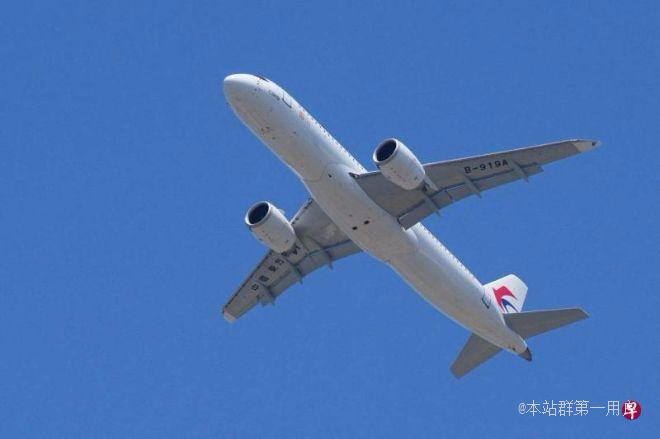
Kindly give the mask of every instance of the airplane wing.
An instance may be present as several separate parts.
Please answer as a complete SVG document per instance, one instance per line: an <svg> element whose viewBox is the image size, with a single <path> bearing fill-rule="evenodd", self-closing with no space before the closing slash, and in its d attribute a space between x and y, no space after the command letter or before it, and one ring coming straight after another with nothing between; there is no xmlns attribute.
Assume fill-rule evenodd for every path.
<svg viewBox="0 0 660 439"><path fill-rule="evenodd" d="M252 272L223 307L223 316L231 323L259 303L263 305L273 303L275 299L294 283L301 282L304 276L324 265L332 266L334 261L362 250L343 233L322 210L313 199L309 199L300 209L291 222L298 238L293 248L282 254L269 250Z"/></svg>
<svg viewBox="0 0 660 439"><path fill-rule="evenodd" d="M481 192L519 179L525 179L542 171L542 165L593 149L600 143L593 140L568 140L559 142L517 149L460 159L424 164L426 175L439 190L426 189L406 190L392 183L383 176L380 171L371 172L354 176L361 187L378 205L397 218L402 226L407 229L431 214L454 202L472 195L481 196Z"/></svg>

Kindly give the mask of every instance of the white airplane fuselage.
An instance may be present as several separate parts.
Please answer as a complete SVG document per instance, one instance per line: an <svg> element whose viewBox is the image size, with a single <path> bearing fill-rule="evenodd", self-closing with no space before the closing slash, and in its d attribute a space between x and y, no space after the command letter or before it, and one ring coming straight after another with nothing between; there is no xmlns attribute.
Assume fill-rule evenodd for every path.
<svg viewBox="0 0 660 439"><path fill-rule="evenodd" d="M224 91L231 106L237 115L301 180L316 202L341 230L364 251L389 265L416 291L433 306L466 328L499 347L518 355L528 349L525 341L505 324L501 313L494 304L494 297L459 260L430 232L420 223L405 230L394 217L377 205L361 188L351 174L365 173L366 169L347 151L299 104L275 83L260 77L244 74L229 75L224 82Z"/></svg>

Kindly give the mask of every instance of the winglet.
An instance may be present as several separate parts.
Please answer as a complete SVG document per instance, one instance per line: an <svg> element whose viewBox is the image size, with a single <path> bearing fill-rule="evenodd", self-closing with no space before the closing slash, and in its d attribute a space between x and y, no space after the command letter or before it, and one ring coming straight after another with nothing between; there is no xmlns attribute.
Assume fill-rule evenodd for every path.
<svg viewBox="0 0 660 439"><path fill-rule="evenodd" d="M594 149L600 146L601 142L597 140L574 140L572 142L578 150L581 153L589 151Z"/></svg>
<svg viewBox="0 0 660 439"><path fill-rule="evenodd" d="M227 310L223 310L223 316L228 323L233 323L236 321L236 317L235 317L228 312Z"/></svg>

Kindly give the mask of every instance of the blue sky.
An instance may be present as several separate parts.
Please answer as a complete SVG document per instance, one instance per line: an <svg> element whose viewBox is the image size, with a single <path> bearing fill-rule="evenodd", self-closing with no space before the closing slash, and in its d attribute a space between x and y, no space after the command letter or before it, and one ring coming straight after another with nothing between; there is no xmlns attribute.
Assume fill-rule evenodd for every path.
<svg viewBox="0 0 660 439"><path fill-rule="evenodd" d="M385 2L268 3L176 2L62 2L6 5L0 18L0 117L0 201L0 435L6 437L470 437L487 434L492 437L581 437L597 432L613 436L648 436L659 428L658 217L660 14L654 2L434 2L394 7ZM548 167L528 185L520 182L459 203L425 223L484 283L513 272L528 283L527 310L580 305L592 315L587 321L531 340L533 363L503 354L458 381L447 371L469 334L426 304L388 268L362 254L318 272L287 292L274 307L259 308L232 326L223 321L219 309L265 251L242 224L243 213L254 202L266 198L292 214L307 197L303 185L234 117L221 92L221 78L232 72L259 72L282 85L371 170L371 150L386 136L402 138L423 161L434 161L577 137L602 139L601 149ZM640 400L646 410L637 423L593 412L583 418L533 418L516 413L519 402L582 399L596 405L629 398Z"/></svg>

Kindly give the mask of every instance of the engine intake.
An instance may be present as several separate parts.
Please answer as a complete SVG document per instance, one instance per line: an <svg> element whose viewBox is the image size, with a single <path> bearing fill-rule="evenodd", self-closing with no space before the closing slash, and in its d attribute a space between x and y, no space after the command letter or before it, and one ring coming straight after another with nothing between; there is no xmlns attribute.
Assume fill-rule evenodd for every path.
<svg viewBox="0 0 660 439"><path fill-rule="evenodd" d="M418 189L423 185L426 179L425 171L421 163L411 151L400 141L394 138L390 138L380 143L376 148L373 154L373 161L387 179L401 188L408 190Z"/></svg>
<svg viewBox="0 0 660 439"><path fill-rule="evenodd" d="M272 204L266 201L262 201L255 204L249 208L245 216L245 223L256 238L274 251L280 253L286 252L294 246L296 239L296 235L293 228L281 211Z"/></svg>

